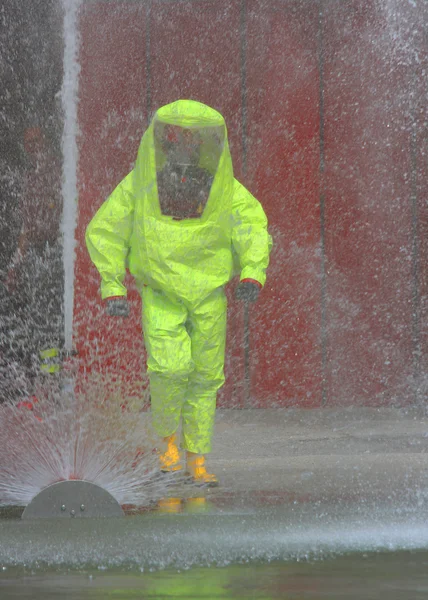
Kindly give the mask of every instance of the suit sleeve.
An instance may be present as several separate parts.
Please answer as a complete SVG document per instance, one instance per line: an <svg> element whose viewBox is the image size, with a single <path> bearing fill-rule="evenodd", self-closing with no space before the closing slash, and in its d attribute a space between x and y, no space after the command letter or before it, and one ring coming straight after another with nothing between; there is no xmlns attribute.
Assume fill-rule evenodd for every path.
<svg viewBox="0 0 428 600"><path fill-rule="evenodd" d="M134 171L132 171L115 189L108 199L104 202L87 227L85 239L89 254L101 277L101 295L103 299L114 296L127 296L127 290L123 283L126 273L126 267L130 241L132 232L135 201L134 188Z"/></svg>
<svg viewBox="0 0 428 600"><path fill-rule="evenodd" d="M241 270L240 279L253 279L257 281L263 286L266 280L266 272L269 262L269 257L272 244L272 239L267 229L267 218L261 205L255 197L240 183L235 178L232 210L233 214L232 235L232 243L239 260Z"/></svg>

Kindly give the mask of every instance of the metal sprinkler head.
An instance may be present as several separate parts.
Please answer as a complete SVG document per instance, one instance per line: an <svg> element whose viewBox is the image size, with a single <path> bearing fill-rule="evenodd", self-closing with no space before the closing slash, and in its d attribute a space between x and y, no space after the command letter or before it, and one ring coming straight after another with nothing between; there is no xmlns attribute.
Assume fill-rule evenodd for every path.
<svg viewBox="0 0 428 600"><path fill-rule="evenodd" d="M70 518L111 517L123 517L124 513L120 505L108 491L93 483L82 480L71 480L55 483L45 488L33 498L23 512L22 519L47 518Z"/></svg>

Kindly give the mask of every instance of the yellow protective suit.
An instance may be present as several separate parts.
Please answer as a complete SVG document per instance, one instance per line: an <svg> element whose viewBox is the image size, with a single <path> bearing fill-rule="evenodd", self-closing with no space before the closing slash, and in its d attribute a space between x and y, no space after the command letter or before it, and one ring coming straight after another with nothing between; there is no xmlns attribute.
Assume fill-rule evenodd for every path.
<svg viewBox="0 0 428 600"><path fill-rule="evenodd" d="M267 219L259 202L234 178L224 119L217 111L196 101L180 100L158 109L142 139L134 169L118 186L98 211L87 228L86 241L91 258L101 275L101 294L103 299L115 296L127 296L123 282L127 266L135 279L142 296L143 310L143 333L148 356L148 368L154 427L163 438L177 431L181 416L183 423L183 446L187 451L204 454L210 451L217 392L224 382L223 372L226 330L226 304L224 286L238 272L241 279L254 279L264 286L272 239L267 231ZM167 158L156 132L166 124L197 132L200 145L198 167L209 171L212 183L200 217L179 219L162 213L158 186Z"/></svg>

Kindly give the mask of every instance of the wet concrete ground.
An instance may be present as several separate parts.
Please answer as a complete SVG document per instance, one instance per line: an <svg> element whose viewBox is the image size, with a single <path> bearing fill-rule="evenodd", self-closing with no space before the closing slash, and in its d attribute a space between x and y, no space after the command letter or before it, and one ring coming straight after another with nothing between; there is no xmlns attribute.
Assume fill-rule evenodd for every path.
<svg viewBox="0 0 428 600"><path fill-rule="evenodd" d="M321 502L390 501L405 502L418 497L421 502L428 496L428 419L417 410L360 408L310 410L288 409L220 410L217 415L213 451L208 458L208 468L218 476L222 486L202 493L217 503L242 504L250 506L297 502ZM168 491L168 495L178 495L184 498L195 493L194 489L178 485Z"/></svg>
<svg viewBox="0 0 428 600"><path fill-rule="evenodd" d="M69 598L224 598L353 598L423 598L428 594L427 564L428 538L428 419L414 411L393 409L277 410L218 411L213 452L207 464L220 477L221 487L207 490L184 484L178 480L166 489L162 498L154 498L147 506L130 508L126 519L22 522L18 519L0 519L0 598L54 598L58 588Z"/></svg>
<svg viewBox="0 0 428 600"><path fill-rule="evenodd" d="M428 419L415 410L358 408L345 409L295 410L280 409L229 411L218 411L213 450L208 464L221 480L223 489L238 492L277 491L299 499L315 500L341 497L348 498L363 496L375 498L414 488L428 489Z"/></svg>
<svg viewBox="0 0 428 600"><path fill-rule="evenodd" d="M428 594L428 553L400 553L393 554L363 554L342 556L315 562L276 562L269 564L236 565L220 568L196 568L186 571L148 571L128 573L114 569L106 571L91 569L78 573L48 571L23 577L20 571L9 573L7 579L0 574L0 596L4 599L56 600L61 597L70 600L105 600L111 598L117 600L169 600L173 598L184 600L250 599L267 600L376 600L383 598L390 600L425 600Z"/></svg>
<svg viewBox="0 0 428 600"><path fill-rule="evenodd" d="M373 501L402 502L417 497L421 503L428 495L428 418L415 409L370 408L308 410L286 409L218 410L217 415L212 453L208 456L207 467L219 477L219 488L203 489L183 484L180 476L171 478L162 497L151 498L146 506L134 507L143 511L157 507L157 501L166 498L206 498L218 506L256 506L297 503ZM0 509L0 516L20 516L22 508L10 509ZM170 507L177 512L185 506L177 502Z"/></svg>

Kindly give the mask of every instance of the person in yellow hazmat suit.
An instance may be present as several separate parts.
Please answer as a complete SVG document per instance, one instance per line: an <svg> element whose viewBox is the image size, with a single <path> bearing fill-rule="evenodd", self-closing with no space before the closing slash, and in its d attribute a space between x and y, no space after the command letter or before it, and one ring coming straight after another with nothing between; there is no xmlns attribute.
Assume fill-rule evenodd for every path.
<svg viewBox="0 0 428 600"><path fill-rule="evenodd" d="M224 286L239 272L240 282L236 291L237 298L245 302L255 302L265 281L272 241L267 229L267 219L260 203L234 178L225 122L221 114L207 105L191 100L178 100L157 110L142 139L134 168L120 183L94 216L87 229L86 242L90 256L101 276L101 295L110 316L128 317L127 291L123 283L128 267L142 296L142 320L150 388L153 429L166 441L166 450L160 456L160 471L172 473L183 468L177 433L181 420L182 428L181 449L186 451L187 474L197 484L213 486L219 484L216 476L205 469L205 455L210 452L217 393L224 382L224 364L226 333L226 301Z"/></svg>

